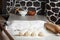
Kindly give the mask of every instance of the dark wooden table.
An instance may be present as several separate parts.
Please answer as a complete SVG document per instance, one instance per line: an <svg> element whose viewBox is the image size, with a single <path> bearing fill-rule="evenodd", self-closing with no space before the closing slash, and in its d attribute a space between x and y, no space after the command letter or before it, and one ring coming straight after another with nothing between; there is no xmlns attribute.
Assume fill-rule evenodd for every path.
<svg viewBox="0 0 60 40"><path fill-rule="evenodd" d="M8 37L4 34L3 30L2 32L0 28L0 40L8 40ZM1 15L0 17L0 23L4 23L5 21L5 20Z"/></svg>
<svg viewBox="0 0 60 40"><path fill-rule="evenodd" d="M0 40L9 40L7 36L2 32L0 30Z"/></svg>
<svg viewBox="0 0 60 40"><path fill-rule="evenodd" d="M2 32L1 31L0 29L0 40L9 40L7 36Z"/></svg>

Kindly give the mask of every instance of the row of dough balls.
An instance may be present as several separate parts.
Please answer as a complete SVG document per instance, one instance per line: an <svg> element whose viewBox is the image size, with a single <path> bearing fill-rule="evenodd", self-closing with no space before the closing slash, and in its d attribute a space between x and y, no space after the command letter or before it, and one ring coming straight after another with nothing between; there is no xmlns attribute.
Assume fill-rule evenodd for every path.
<svg viewBox="0 0 60 40"><path fill-rule="evenodd" d="M26 33L19 32L19 33L14 36L36 36L36 33L32 32L33 33L25 32ZM41 32L39 32L37 36L43 36L45 35Z"/></svg>

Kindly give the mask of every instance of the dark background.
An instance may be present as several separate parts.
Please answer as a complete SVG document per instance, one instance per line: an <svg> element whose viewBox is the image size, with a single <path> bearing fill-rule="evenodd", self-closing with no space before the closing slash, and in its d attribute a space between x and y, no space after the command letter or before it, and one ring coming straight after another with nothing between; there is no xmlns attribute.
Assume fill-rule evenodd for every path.
<svg viewBox="0 0 60 40"><path fill-rule="evenodd" d="M7 0L0 0L0 16L1 16L6 20L8 20L9 14L7 13L6 6Z"/></svg>

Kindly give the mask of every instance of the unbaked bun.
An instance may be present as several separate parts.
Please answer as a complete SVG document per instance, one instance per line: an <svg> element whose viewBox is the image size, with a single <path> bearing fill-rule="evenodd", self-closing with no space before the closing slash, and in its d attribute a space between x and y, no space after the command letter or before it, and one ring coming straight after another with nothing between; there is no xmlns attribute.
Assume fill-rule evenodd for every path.
<svg viewBox="0 0 60 40"><path fill-rule="evenodd" d="M24 34L25 33L19 32L19 36L23 36Z"/></svg>
<svg viewBox="0 0 60 40"><path fill-rule="evenodd" d="M37 35L33 32L32 31L31 36L35 36Z"/></svg>
<svg viewBox="0 0 60 40"><path fill-rule="evenodd" d="M40 33L39 31L38 36L44 36L44 35L41 31Z"/></svg>
<svg viewBox="0 0 60 40"><path fill-rule="evenodd" d="M28 31L24 33L24 36L30 36L30 33Z"/></svg>

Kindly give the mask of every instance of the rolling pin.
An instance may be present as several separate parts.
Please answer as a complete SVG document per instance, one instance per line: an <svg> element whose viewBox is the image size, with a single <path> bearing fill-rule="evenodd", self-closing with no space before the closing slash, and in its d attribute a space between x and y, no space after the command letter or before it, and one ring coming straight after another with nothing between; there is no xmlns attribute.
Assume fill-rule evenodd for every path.
<svg viewBox="0 0 60 40"><path fill-rule="evenodd" d="M52 23L50 22L48 22L44 24L45 28L51 31L56 34L58 34L59 33L60 35L60 26Z"/></svg>

